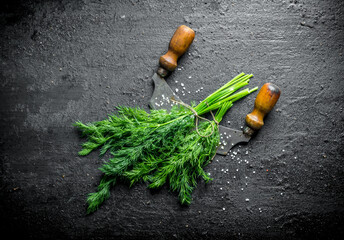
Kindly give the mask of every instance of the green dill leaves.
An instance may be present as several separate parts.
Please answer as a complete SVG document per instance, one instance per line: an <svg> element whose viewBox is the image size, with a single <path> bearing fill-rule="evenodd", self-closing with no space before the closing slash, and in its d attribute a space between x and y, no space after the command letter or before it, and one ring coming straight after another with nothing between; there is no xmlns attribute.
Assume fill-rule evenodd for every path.
<svg viewBox="0 0 344 240"><path fill-rule="evenodd" d="M138 108L131 108L119 107L118 115L110 115L108 119L94 123L84 124L79 122L75 124L84 136L88 136L88 141L82 145L84 147L78 154L83 155L99 148L102 155L108 150L112 156L100 169L104 174L96 193L89 194L88 200L88 213L95 211L101 203L110 196L110 188L118 179L128 182L132 185L139 182L149 182L148 188L159 188L165 184L169 184L171 190L179 192L179 199L182 204L189 204L191 200L191 194L196 184L197 177L202 177L207 183L210 179L203 169L209 162L214 155L219 141L218 129L208 138L201 137L194 130L194 115L187 109L181 106L174 106L170 114L163 110L152 110L150 114ZM201 122L198 126L200 133L208 134L211 129L210 122Z"/></svg>
<svg viewBox="0 0 344 240"><path fill-rule="evenodd" d="M196 187L198 179L201 178L208 183L211 179L203 169L214 158L219 142L219 131L216 123L220 122L227 111L233 104L237 100L256 90L256 88L250 90L246 89L239 92L236 91L247 84L251 75L246 75L242 73L208 97L198 105L190 109L181 104L174 105L170 111L162 110L153 110L149 113L140 108L118 107L118 112L101 121L85 124L78 122L74 124L80 131L83 137L87 137L87 141L83 144L79 155L84 156L95 150L99 149L101 157L108 152L111 157L99 168L103 175L99 185L97 191L88 195L88 213L94 212L110 195L110 190L118 180L126 182L131 186L140 182L148 182L148 188L159 188L166 184L173 191L177 192L180 204L190 204L192 199L192 191ZM199 121L195 127L196 117L195 112L200 115L218 109L213 120L205 121Z"/></svg>

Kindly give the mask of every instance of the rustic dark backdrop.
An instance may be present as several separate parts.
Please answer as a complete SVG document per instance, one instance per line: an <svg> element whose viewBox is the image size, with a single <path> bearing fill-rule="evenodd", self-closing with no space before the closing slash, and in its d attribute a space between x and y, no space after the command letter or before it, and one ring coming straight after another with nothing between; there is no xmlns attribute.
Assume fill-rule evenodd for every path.
<svg viewBox="0 0 344 240"><path fill-rule="evenodd" d="M343 234L344 192L343 146L344 136L343 92L344 88L344 1L264 0L141 1L137 0L125 1L88 0L80 1L29 1L3 2L0 9L0 130L0 203L1 235L23 236L27 239L107 239L117 237L127 239L222 239L227 238L250 239L333 239ZM166 188L153 192L146 189L146 183L129 188L123 183L112 190L110 199L94 214L86 215L86 195L95 190L101 176L98 167L103 163L96 152L84 158L77 155L83 140L71 124L78 120L85 122L101 120L114 110L115 105L138 106L148 109L148 101L153 91L151 77L157 68L159 56L164 53L175 30L182 23L196 30L196 37L187 54L180 60L178 69L166 80L174 89L184 83L188 93L181 97L185 101L200 100L240 72L255 74L249 86L261 86L266 82L273 82L281 88L282 94L279 101L266 120L266 124L256 137L248 144L234 149L236 156L218 157L205 169L215 178L209 185L201 181L193 194L193 202L188 208L178 205L177 196ZM251 111L256 93L235 104L222 123L235 128L243 127L245 115Z"/></svg>

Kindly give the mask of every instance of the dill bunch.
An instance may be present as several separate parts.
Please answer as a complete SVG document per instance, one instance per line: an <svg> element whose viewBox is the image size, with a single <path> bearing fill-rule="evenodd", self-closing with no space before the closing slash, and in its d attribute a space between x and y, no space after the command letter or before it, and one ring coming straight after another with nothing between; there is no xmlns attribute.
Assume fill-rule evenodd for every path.
<svg viewBox="0 0 344 240"><path fill-rule="evenodd" d="M203 178L206 183L212 180L203 169L214 158L220 140L219 135L218 124L234 102L258 89L256 88L237 91L247 84L252 76L241 73L222 87L209 96L196 106L192 104L191 106L181 103L176 103L169 112L165 110L153 110L149 113L142 109L121 106L117 108L117 114L111 114L104 120L86 124L79 121L74 124L87 139L79 153L82 156L87 155L94 150L100 149L100 157L109 152L112 156L100 168L103 175L96 192L89 194L87 200L88 206L87 213L93 213L110 195L110 190L119 180L127 182L131 185L140 182L149 182L148 188L160 188L166 183L172 191L178 192L178 197L181 204L190 204L192 199L192 191L196 187L198 178ZM217 109L212 121L199 116Z"/></svg>

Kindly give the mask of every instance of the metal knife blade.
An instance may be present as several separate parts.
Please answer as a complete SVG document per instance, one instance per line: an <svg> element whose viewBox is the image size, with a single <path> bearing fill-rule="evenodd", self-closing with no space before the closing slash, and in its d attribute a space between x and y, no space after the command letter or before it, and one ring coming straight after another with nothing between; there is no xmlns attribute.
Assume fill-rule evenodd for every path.
<svg viewBox="0 0 344 240"><path fill-rule="evenodd" d="M172 90L165 80L156 73L152 77L154 84L154 91L151 99L149 102L149 106L153 109L165 109L168 111L171 109L174 103L172 100L182 102L178 96ZM217 154L223 155L227 155L230 149L237 144L241 142L248 142L250 139L250 137L246 135L241 131L229 128L219 125L220 138L220 145L217 150Z"/></svg>
<svg viewBox="0 0 344 240"><path fill-rule="evenodd" d="M252 137L247 135L242 132L244 131L233 129L219 125L220 138L220 142L219 146L217 150L217 154L223 155L227 155L229 152L229 150L239 143L247 143L251 138Z"/></svg>
<svg viewBox="0 0 344 240"><path fill-rule="evenodd" d="M152 78L152 79L154 83L154 91L152 96L149 102L149 106L153 109L165 109L168 111L171 109L174 103L172 100L177 101L181 101L180 99L173 91L162 77L161 77L156 73L155 73Z"/></svg>
<svg viewBox="0 0 344 240"><path fill-rule="evenodd" d="M173 104L172 99L178 101L182 102L178 96L176 95L163 78L160 77L155 73L152 78L155 84L155 88L151 99L149 102L149 106L153 109L166 109L168 112L172 108ZM243 131L233 129L219 125L220 139L220 144L217 150L217 154L223 155L227 155L230 149L239 143L244 142L248 142L251 137L243 133Z"/></svg>

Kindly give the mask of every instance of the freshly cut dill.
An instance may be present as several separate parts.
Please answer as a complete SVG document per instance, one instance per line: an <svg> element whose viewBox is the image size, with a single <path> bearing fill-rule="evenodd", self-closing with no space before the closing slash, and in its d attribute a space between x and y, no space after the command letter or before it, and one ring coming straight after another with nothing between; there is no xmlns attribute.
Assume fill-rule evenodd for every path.
<svg viewBox="0 0 344 240"><path fill-rule="evenodd" d="M229 82L196 106L190 106L176 103L169 112L165 110L153 110L149 113L142 109L119 106L116 114L110 114L106 120L85 124L79 121L74 124L87 139L79 153L82 157L99 148L101 157L108 151L112 156L100 168L103 175L96 192L89 194L87 199L88 205L87 213L93 213L110 195L110 190L118 180L127 182L131 185L140 182L149 182L148 188L159 188L165 184L169 186L171 190L178 192L180 204L190 204L192 199L192 191L196 187L198 178L203 178L207 183L212 179L203 169L211 161L215 154L220 141L219 136L218 124L224 115L234 102L258 89L256 88L236 91L248 84L252 76L241 73ZM200 115L218 109L212 120L199 121Z"/></svg>

